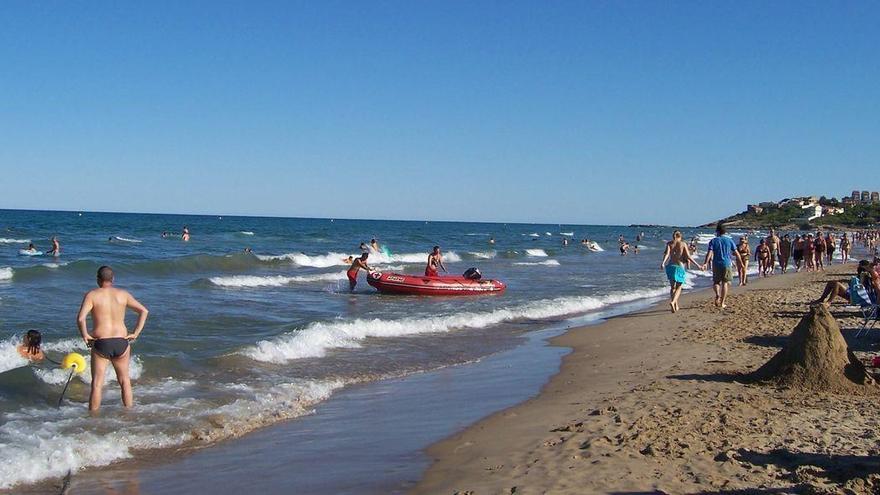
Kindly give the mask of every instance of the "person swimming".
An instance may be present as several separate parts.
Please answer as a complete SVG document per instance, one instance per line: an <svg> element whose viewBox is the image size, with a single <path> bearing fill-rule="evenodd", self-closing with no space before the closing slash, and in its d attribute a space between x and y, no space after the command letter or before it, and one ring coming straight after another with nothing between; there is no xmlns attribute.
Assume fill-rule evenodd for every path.
<svg viewBox="0 0 880 495"><path fill-rule="evenodd" d="M377 240L378 239L373 238L370 242L370 248L374 251L372 252L379 253L380 251L380 246Z"/></svg>
<svg viewBox="0 0 880 495"><path fill-rule="evenodd" d="M189 227L185 225L183 228L182 235L181 237L182 241L189 241L190 239L190 233L188 228Z"/></svg>
<svg viewBox="0 0 880 495"><path fill-rule="evenodd" d="M28 248L24 251L26 251L30 253L35 253L37 252L37 248L36 247L33 243L29 243Z"/></svg>
<svg viewBox="0 0 880 495"><path fill-rule="evenodd" d="M494 237L490 237L488 242L490 243L488 244L493 244L493 245L495 244L495 240Z"/></svg>
<svg viewBox="0 0 880 495"><path fill-rule="evenodd" d="M41 346L42 337L40 332L36 330L30 330L24 335L22 343L17 348L18 353L24 358L32 362L39 362L45 359Z"/></svg>

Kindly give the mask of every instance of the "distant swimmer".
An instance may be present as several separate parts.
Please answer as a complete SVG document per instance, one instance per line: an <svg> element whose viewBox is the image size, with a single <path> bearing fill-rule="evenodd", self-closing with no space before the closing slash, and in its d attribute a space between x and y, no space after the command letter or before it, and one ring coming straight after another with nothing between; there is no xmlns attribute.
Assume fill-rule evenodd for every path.
<svg viewBox="0 0 880 495"><path fill-rule="evenodd" d="M253 253L252 248L248 247L244 248L244 253L248 254L252 254Z"/></svg>
<svg viewBox="0 0 880 495"><path fill-rule="evenodd" d="M45 254L57 257L60 256L60 250L61 252L60 244L56 236L53 236L51 240L52 244L52 248Z"/></svg>
<svg viewBox="0 0 880 495"><path fill-rule="evenodd" d="M495 240L494 237L490 237L488 242L493 245L495 244Z"/></svg>
<svg viewBox="0 0 880 495"><path fill-rule="evenodd" d="M374 237L370 242L370 247L375 253L379 253L380 251L380 246L378 242Z"/></svg>
<svg viewBox="0 0 880 495"><path fill-rule="evenodd" d="M425 271L425 276L438 276L439 274L438 269L442 269L444 273L448 272L442 261L442 254L439 246L434 246L431 254L429 254L427 264Z"/></svg>
<svg viewBox="0 0 880 495"><path fill-rule="evenodd" d="M108 242L112 242L111 243L113 242L113 237L111 236L112 237L108 237Z"/></svg>
<svg viewBox="0 0 880 495"><path fill-rule="evenodd" d="M351 265L354 261L354 256L351 256L351 255L346 258L342 258L343 263Z"/></svg>
<svg viewBox="0 0 880 495"><path fill-rule="evenodd" d="M190 233L188 227L189 226L184 226L183 229L181 239L184 241L189 241L190 239Z"/></svg>
<svg viewBox="0 0 880 495"><path fill-rule="evenodd" d="M17 347L17 351L21 357L33 362L38 362L44 360L45 357L41 348L41 342L42 338L40 332L36 330L29 330L25 335L21 344Z"/></svg>
<svg viewBox="0 0 880 495"><path fill-rule="evenodd" d="M625 241L620 244L619 248L621 256L627 256L630 245L626 242Z"/></svg>
<svg viewBox="0 0 880 495"><path fill-rule="evenodd" d="M168 235L167 231L163 231L161 235L161 239L162 238L164 239L168 237Z"/></svg>
<svg viewBox="0 0 880 495"><path fill-rule="evenodd" d="M569 245L569 241L568 238L564 237L563 238L562 242L563 246L567 246Z"/></svg>
<svg viewBox="0 0 880 495"><path fill-rule="evenodd" d="M24 251L29 254L34 254L38 252L36 247L33 243L29 243L28 247Z"/></svg>
<svg viewBox="0 0 880 495"><path fill-rule="evenodd" d="M374 270L366 263L369 256L369 252L365 252L358 258L354 258L346 274L349 281L350 289L353 292L357 282L357 276L360 270L364 269L368 274Z"/></svg>
<svg viewBox="0 0 880 495"><path fill-rule="evenodd" d="M122 402L127 409L133 406L133 398L129 370L131 352L129 343L138 338L147 320L148 310L127 291L113 287L114 277L112 269L108 266L103 266L98 269L96 279L98 287L85 294L78 314L77 321L82 338L91 349L92 363L91 369L92 375L89 410L94 412L100 408L107 364L112 364L121 388ZM133 332L129 334L125 324L125 312L130 308L140 316ZM88 331L87 318L91 314L92 324L92 333Z"/></svg>

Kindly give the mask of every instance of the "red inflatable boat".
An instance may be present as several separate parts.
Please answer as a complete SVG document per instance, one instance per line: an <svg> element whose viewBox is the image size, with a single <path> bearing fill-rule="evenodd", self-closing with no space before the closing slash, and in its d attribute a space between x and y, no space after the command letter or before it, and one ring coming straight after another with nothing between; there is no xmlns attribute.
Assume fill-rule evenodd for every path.
<svg viewBox="0 0 880 495"><path fill-rule="evenodd" d="M496 280L477 280L460 276L429 276L373 272L368 275L367 279L368 283L382 293L391 294L430 295L473 295L497 293L501 293L507 288L503 282Z"/></svg>

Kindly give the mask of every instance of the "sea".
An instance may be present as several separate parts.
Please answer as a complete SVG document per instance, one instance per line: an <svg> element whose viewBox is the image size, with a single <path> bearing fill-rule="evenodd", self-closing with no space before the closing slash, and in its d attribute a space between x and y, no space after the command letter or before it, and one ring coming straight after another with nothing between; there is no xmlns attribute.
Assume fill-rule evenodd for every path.
<svg viewBox="0 0 880 495"><path fill-rule="evenodd" d="M668 296L668 286L659 261L673 228L540 224L365 220L0 210L0 490L30 485L88 468L187 446L207 446L270 425L312 414L317 406L344 388L474 362L520 345L529 333L566 322L585 323L595 315L621 305L650 304ZM75 374L58 406L69 372L50 362L31 366L15 352L25 331L40 330L46 355L56 362L71 351L90 356L77 331L76 315L84 293L95 287L96 269L107 264L115 270L117 286L128 290L151 311L145 330L133 346L132 374L136 407L124 412L112 369L108 373L101 415L92 418L87 412L90 373ZM381 272L422 273L431 247L439 245L450 273L460 274L472 266L480 269L484 278L503 280L509 288L501 295L440 297L382 295L368 285L362 271L357 289L350 293L345 275L347 256L360 254L360 243L376 238L382 247L368 261ZM697 238L701 257L712 232L707 229L682 229L686 239ZM710 280L707 272L689 271L686 288L706 287ZM53 235L62 243L60 256L23 253L32 242L40 253L50 249ZM622 257L618 249L619 235L640 248ZM180 240L185 225L191 233L191 241ZM130 329L137 317L131 313L127 320ZM589 247L580 243L584 238L597 243ZM735 233L757 236L763 232Z"/></svg>

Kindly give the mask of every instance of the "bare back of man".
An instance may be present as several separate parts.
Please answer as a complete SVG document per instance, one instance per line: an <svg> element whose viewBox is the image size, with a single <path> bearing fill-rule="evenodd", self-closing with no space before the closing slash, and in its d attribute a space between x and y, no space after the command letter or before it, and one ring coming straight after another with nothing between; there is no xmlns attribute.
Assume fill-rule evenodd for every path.
<svg viewBox="0 0 880 495"><path fill-rule="evenodd" d="M131 352L129 343L137 338L143 329L149 311L127 291L113 287L113 271L107 266L99 268L97 279L98 288L88 292L84 297L77 320L82 337L91 349L91 370L92 378L89 411L97 411L100 407L107 364L112 364L121 388L122 400L125 407L130 408L134 404L129 372ZM140 315L134 332L129 334L124 321L126 311L129 307ZM92 321L92 329L90 334L87 324L87 318L90 314Z"/></svg>

